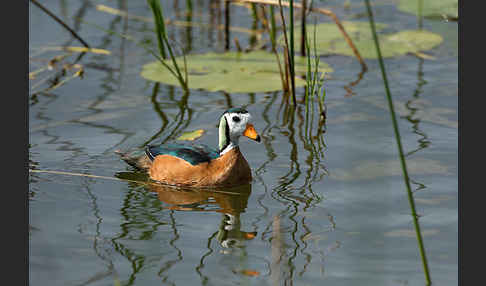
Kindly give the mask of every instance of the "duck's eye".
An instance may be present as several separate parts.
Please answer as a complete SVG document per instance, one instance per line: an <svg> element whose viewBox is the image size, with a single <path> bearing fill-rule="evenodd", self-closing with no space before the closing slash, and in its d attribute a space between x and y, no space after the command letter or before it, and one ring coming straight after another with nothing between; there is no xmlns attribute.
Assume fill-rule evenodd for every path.
<svg viewBox="0 0 486 286"><path fill-rule="evenodd" d="M235 116L232 118L233 122L239 122L241 119L239 117Z"/></svg>

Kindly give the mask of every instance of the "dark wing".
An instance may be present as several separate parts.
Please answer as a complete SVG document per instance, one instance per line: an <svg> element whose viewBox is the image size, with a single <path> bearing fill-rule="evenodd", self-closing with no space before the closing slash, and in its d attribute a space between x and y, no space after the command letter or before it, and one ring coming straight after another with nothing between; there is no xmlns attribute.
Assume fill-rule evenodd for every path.
<svg viewBox="0 0 486 286"><path fill-rule="evenodd" d="M146 151L147 156L153 161L157 155L168 155L176 157L184 160L188 162L193 165L196 165L204 162L208 162L219 157L219 152L205 145L196 145L174 144L163 144L165 145L151 146L147 146Z"/></svg>

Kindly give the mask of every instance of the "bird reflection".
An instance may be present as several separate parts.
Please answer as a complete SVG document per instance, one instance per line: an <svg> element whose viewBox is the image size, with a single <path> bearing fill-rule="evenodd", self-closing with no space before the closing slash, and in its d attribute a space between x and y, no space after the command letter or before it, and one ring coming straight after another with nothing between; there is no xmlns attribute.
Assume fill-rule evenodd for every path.
<svg viewBox="0 0 486 286"><path fill-rule="evenodd" d="M249 197L251 193L251 185L249 184L234 188L204 190L194 189L182 189L156 184L151 184L146 187L152 192L157 193L159 200L167 205L163 207L170 210L187 211L211 211L218 212L223 214L221 222L218 228L217 239L221 246L225 248L238 247L243 245L244 241L253 239L257 234L257 232L248 232L241 230L240 214L245 211Z"/></svg>
<svg viewBox="0 0 486 286"><path fill-rule="evenodd" d="M133 172L121 172L116 174L116 177L130 181L147 182L143 187L146 191L157 194L157 198L162 204L160 208L175 211L192 211L217 212L222 214L222 218L218 227L216 237L220 245L225 248L239 247L243 246L244 241L250 240L256 237L257 232L249 232L241 230L240 214L245 212L251 191L251 184L228 188L194 189L182 188L178 188L149 181L146 175Z"/></svg>

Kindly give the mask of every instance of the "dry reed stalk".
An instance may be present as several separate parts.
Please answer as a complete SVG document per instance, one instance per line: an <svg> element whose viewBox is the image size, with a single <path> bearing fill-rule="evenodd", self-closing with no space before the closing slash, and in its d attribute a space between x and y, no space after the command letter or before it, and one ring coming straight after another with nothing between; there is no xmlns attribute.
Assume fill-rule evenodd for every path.
<svg viewBox="0 0 486 286"><path fill-rule="evenodd" d="M359 52L355 46L353 42L345 30L343 26L338 18L335 13L328 9L311 7L308 11L319 13L331 17L332 19L338 27L342 34L345 40L352 50L354 54L360 63L363 71L367 71L367 67ZM279 6L279 0L231 0L231 2L255 3L269 5ZM294 3L293 7L301 9L304 7L298 3ZM281 5L288 7L290 6L288 2L285 2Z"/></svg>
<svg viewBox="0 0 486 286"><path fill-rule="evenodd" d="M262 22L264 27L271 36L272 48L272 52L275 54L277 62L282 83L282 87L284 92L288 92L289 91L289 87L288 82L284 75L278 53L276 49L275 36L271 31L269 22L266 16L266 14L264 6L261 6L262 10L262 14L263 20ZM271 19L271 22L273 26L274 24L274 19ZM270 17L274 16L272 11Z"/></svg>

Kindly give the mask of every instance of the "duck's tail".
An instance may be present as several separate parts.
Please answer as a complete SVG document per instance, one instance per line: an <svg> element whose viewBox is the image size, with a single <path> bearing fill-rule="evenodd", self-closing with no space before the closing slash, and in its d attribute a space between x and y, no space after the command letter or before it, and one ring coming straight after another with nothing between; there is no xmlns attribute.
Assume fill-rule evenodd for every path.
<svg viewBox="0 0 486 286"><path fill-rule="evenodd" d="M150 169L152 162L145 153L146 152L138 150L136 151L129 151L125 152L120 150L115 150L114 152L120 156L122 160L123 160L128 164L134 167L139 170L146 171Z"/></svg>

